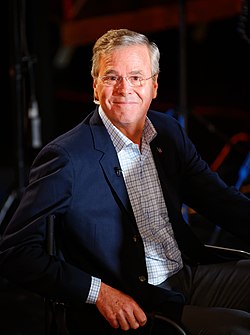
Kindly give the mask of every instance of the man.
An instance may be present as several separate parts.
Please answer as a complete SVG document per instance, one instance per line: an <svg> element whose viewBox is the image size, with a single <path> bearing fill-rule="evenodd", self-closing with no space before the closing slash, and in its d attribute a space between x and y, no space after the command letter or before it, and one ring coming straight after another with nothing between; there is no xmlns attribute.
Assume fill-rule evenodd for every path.
<svg viewBox="0 0 250 335"><path fill-rule="evenodd" d="M97 41L93 49L92 69L94 96L97 107L82 123L44 147L38 155L31 168L29 184L18 208L6 230L1 246L0 266L2 274L8 279L42 295L67 304L67 323L71 334L81 334L84 327L91 327L91 334L116 334L119 330L139 333L147 328L148 313L159 312L180 322L189 334L248 334L250 330L250 261L219 263L217 258L203 246L183 219L181 210L184 203L217 224L249 242L250 234L250 200L235 189L226 185L208 166L201 158L177 121L161 113L149 110L151 102L157 95L159 68L159 49L143 35L124 29L110 30ZM61 254L55 257L47 254L45 249L46 231L46 218L53 213L56 217L56 236Z"/></svg>

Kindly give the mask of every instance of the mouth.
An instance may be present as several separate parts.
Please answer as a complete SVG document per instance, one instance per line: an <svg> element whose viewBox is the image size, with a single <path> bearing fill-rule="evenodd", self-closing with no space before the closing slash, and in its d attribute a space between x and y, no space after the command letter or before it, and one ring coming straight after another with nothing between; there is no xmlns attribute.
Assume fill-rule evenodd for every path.
<svg viewBox="0 0 250 335"><path fill-rule="evenodd" d="M138 102L134 101L114 101L111 103L116 104L125 105L134 104L138 104Z"/></svg>

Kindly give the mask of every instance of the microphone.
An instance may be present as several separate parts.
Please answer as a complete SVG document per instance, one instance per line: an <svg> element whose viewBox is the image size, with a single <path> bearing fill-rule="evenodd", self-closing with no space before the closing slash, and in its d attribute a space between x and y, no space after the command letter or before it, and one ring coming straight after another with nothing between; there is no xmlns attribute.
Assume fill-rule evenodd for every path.
<svg viewBox="0 0 250 335"><path fill-rule="evenodd" d="M114 167L114 170L116 174L118 177L122 176L122 169L119 167Z"/></svg>
<svg viewBox="0 0 250 335"><path fill-rule="evenodd" d="M159 154L162 154L163 152L161 148L159 147L156 148Z"/></svg>

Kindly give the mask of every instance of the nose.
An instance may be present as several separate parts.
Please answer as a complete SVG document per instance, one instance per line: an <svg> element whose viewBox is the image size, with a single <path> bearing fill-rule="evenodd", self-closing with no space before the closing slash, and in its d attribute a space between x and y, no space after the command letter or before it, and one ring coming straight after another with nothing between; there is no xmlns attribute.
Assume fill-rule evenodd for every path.
<svg viewBox="0 0 250 335"><path fill-rule="evenodd" d="M128 81L126 77L121 77L119 81L116 86L118 92L124 93L124 92L126 93L132 90L131 86Z"/></svg>

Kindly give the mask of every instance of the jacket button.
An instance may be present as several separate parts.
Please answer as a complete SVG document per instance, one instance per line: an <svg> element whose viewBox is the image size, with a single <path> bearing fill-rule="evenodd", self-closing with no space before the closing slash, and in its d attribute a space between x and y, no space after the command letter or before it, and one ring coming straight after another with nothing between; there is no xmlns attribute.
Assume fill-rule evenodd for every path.
<svg viewBox="0 0 250 335"><path fill-rule="evenodd" d="M139 275L139 279L141 282L145 282L146 281L146 277L142 275L140 277Z"/></svg>
<svg viewBox="0 0 250 335"><path fill-rule="evenodd" d="M139 240L139 236L138 235L134 235L133 238L133 240L136 244Z"/></svg>

